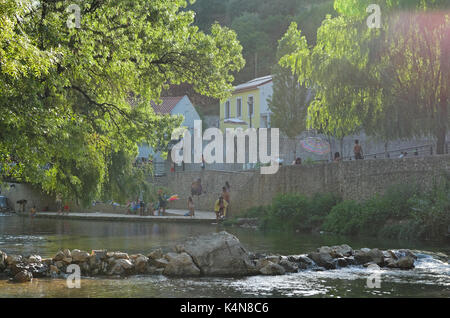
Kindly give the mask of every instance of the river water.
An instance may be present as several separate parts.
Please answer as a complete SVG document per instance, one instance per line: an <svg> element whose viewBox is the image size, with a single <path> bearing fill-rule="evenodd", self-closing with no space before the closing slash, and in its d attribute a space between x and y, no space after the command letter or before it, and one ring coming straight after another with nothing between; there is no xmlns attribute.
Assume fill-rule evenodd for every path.
<svg viewBox="0 0 450 318"><path fill-rule="evenodd" d="M380 288L367 288L367 278L375 273L359 267L350 267L342 269L326 271L306 271L280 276L258 276L243 278L207 278L175 279L162 276L134 276L126 278L82 278L80 289L68 289L64 279L35 279L29 284L12 284L5 280L0 280L0 297L184 297L188 298L209 297L382 297L450 297L450 265L431 257L426 251L450 254L450 245L444 243L402 242L389 240L353 238L331 235L308 235L292 233L266 232L251 229L227 228L227 231L237 236L241 242L249 251L287 255L307 253L323 245L349 244L355 249L364 247L386 249L395 249L406 248L424 251L419 253L415 269L410 271L388 270L383 269L378 272L381 281ZM216 225L115 222L42 219L32 219L28 217L8 216L0 216L0 249L8 254L37 254L43 257L52 257L61 248L86 250L99 249L147 254L156 248L162 248L165 252L172 251L174 246L190 236L224 230Z"/></svg>

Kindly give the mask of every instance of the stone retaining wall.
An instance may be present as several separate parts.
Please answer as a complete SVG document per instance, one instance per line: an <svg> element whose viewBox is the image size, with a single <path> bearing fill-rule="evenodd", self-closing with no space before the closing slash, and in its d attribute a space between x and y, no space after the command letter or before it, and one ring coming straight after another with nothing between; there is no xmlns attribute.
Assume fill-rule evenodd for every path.
<svg viewBox="0 0 450 318"><path fill-rule="evenodd" d="M259 171L239 172L204 171L200 172L180 172L172 173L167 176L167 187L180 196L181 200L170 203L170 208L186 208L186 201L190 193L191 183L199 177L202 181L202 187L207 192L198 199L196 196L194 200L197 210L212 211L215 201L221 193L222 186L228 181L231 186L232 213L237 213L254 206L270 204L276 194L293 192L309 195L319 192L331 192L339 195L346 199L362 200L377 194L383 194L388 187L397 184L417 183L424 189L430 188L435 180L445 172L450 172L450 154L440 156L418 157L399 159L388 159L349 161L313 165L295 166L283 166L275 175L261 175Z"/></svg>

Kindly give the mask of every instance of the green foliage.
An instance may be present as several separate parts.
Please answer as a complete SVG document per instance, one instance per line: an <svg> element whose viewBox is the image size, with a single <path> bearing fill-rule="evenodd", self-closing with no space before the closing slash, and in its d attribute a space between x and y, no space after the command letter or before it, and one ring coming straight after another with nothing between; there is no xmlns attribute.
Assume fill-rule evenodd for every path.
<svg viewBox="0 0 450 318"><path fill-rule="evenodd" d="M297 78L289 69L280 65L276 65L273 69L273 92L272 97L267 101L272 112L271 120L274 127L280 127L280 130L289 137L293 138L298 135L306 129L306 115L309 102L308 98L313 94L308 94L308 90L305 86L298 83ZM279 42L277 54L277 59L279 59L296 48L299 42L303 42L303 47L307 46L306 38L297 29L296 23L292 23L287 33Z"/></svg>
<svg viewBox="0 0 450 318"><path fill-rule="evenodd" d="M309 197L299 194L281 194L275 197L271 205L263 207L255 207L248 210L241 216L245 217L258 218L260 228L267 229L311 231L320 229L329 232L346 235L376 236L399 239L426 239L441 240L445 237L450 221L450 176L443 173L443 177L437 180L433 188L426 192L421 191L417 185L399 185L389 188L384 194L359 202L351 200L341 200L333 194L319 194Z"/></svg>
<svg viewBox="0 0 450 318"><path fill-rule="evenodd" d="M442 239L446 233L450 222L450 193L449 180L447 176L432 189L425 193L420 192L418 187L408 185L396 186L387 190L385 194L359 203L352 201L345 201L335 206L326 218L322 228L327 231L343 234L356 235L356 234L410 239L414 238L427 239Z"/></svg>
<svg viewBox="0 0 450 318"><path fill-rule="evenodd" d="M316 129L327 135L341 138L363 129L369 134L385 140L427 135L436 135L439 153L443 153L450 113L448 109L449 102L450 46L450 20L447 12L443 10L432 13L431 9L449 8L449 3L444 1L398 0L363 1L349 0L335 0L335 8L339 15L335 17L327 16L318 30L316 44L313 48L305 47L304 43L298 41L297 47L280 60L282 65L291 67L292 72L296 74L300 83L314 88L315 97L308 110L308 127ZM369 15L366 11L367 6L374 3L381 5L383 26L380 30L367 28L366 21Z"/></svg>
<svg viewBox="0 0 450 318"><path fill-rule="evenodd" d="M260 227L265 228L272 228L284 230L299 230L304 231L316 229L320 226L323 221L325 216L330 212L331 208L339 202L338 198L331 194L317 194L310 198L299 194L281 194L275 197L271 205L267 207L263 207L253 208L247 211L244 215L247 217L258 217L260 220Z"/></svg>
<svg viewBox="0 0 450 318"><path fill-rule="evenodd" d="M156 149L166 151L173 128L178 127L183 119L156 115L150 104L150 100L158 100L162 89L171 84L190 83L196 92L216 98L223 98L228 92L234 79L232 75L243 67L242 49L233 30L214 24L207 35L194 25L194 12L183 10L188 3L183 0L166 1L160 0L129 1L125 0L94 0L78 2L81 8L81 28L67 28L68 15L65 10L73 2L66 0L47 1L5 0L0 3L0 106L0 143L2 172L4 176L39 185L44 191L52 193L60 192L66 197L81 200L85 205L99 196L122 199L118 189L134 188L129 180L124 179L127 174L135 180L141 180L140 172L130 170L130 165L137 153L137 143L146 143ZM15 166L14 173L8 170L12 162Z"/></svg>
<svg viewBox="0 0 450 318"><path fill-rule="evenodd" d="M309 40L314 43L316 35L316 31L325 15L334 13L333 0L211 0L196 0L194 4L188 7L197 13L195 22L203 31L208 31L211 24L216 21L228 26L235 30L243 47L243 55L246 61L246 65L236 76L236 83L245 82L255 77L255 67L257 76L270 75L273 65L277 64L276 52L279 39L283 36L292 21L297 21L301 26Z"/></svg>

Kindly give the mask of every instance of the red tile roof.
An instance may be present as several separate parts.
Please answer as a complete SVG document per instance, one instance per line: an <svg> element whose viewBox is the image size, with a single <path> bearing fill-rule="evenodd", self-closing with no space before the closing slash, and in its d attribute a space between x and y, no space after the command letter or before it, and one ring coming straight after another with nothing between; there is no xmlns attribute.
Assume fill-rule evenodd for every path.
<svg viewBox="0 0 450 318"><path fill-rule="evenodd" d="M158 105L156 105L152 100L151 104L154 110L157 114L170 114L171 112L174 108L181 100L184 96L180 96L176 97L161 97L162 103Z"/></svg>

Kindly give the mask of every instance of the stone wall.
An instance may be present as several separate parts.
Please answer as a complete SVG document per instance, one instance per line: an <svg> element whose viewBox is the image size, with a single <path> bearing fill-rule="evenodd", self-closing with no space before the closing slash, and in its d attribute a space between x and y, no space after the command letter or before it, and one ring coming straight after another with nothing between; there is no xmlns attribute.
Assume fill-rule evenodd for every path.
<svg viewBox="0 0 450 318"><path fill-rule="evenodd" d="M359 200L369 198L376 194L382 194L389 186L398 184L417 183L421 185L423 189L429 188L435 179L440 177L444 171L450 172L450 155L441 156L417 157L398 159L387 159L352 161L299 166L282 166L276 175L261 175L259 171L239 172L212 171L192 172L180 172L172 173L167 176L167 185L170 190L180 196L181 200L170 203L169 207L185 209L187 198L190 194L190 184L198 178L202 179L203 189L207 192L198 199L194 199L197 210L212 211L215 201L221 192L222 187L227 180L231 186L232 212L237 213L250 207L270 204L276 194L292 192L310 195L319 192L333 192L347 199Z"/></svg>

